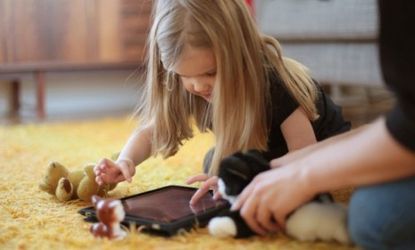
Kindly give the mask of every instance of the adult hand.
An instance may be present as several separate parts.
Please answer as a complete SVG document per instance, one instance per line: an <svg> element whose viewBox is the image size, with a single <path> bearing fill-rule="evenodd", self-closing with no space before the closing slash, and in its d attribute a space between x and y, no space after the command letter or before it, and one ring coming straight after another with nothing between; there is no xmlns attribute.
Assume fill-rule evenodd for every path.
<svg viewBox="0 0 415 250"><path fill-rule="evenodd" d="M233 205L231 210L240 210L241 215L252 230L259 234L263 235L268 231L275 231L279 228L285 228L285 221L287 216L295 209L312 198L315 193L308 184L305 176L301 170L301 165L292 166L289 165L281 167L275 168L257 175L250 184L246 187Z"/></svg>
<svg viewBox="0 0 415 250"><path fill-rule="evenodd" d="M209 177L209 176L205 174L201 174L189 178L186 182L188 184L192 184L196 182L203 182L199 189L198 189L192 197L189 204L193 205L197 203L202 197L212 189L214 193L213 199L218 199L222 196L218 193L218 187L217 183L218 181L218 177L216 176Z"/></svg>

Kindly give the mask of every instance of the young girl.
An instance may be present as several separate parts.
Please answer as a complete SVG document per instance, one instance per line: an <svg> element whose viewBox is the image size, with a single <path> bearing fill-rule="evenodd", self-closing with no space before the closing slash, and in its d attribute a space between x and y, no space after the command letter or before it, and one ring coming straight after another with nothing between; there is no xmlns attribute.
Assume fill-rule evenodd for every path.
<svg viewBox="0 0 415 250"><path fill-rule="evenodd" d="M206 174L189 178L188 183L199 181L205 182L192 199L192 204L210 188L215 188L216 182L215 174L221 159L237 151L252 149L258 149L264 151L267 158L272 159L349 129L351 125L343 120L340 109L324 94L319 86L310 77L304 66L290 59L283 57L278 41L260 33L243 0L221 0L211 1L189 0L156 1L153 12L153 23L149 36L147 71L144 94L138 113L140 120L140 128L132 134L116 162L104 159L95 167L96 179L98 184L130 181L135 172L135 167L151 155L160 154L167 157L175 154L183 141L192 137L192 127L195 123L201 132L212 131L215 136L215 148L206 161Z"/></svg>

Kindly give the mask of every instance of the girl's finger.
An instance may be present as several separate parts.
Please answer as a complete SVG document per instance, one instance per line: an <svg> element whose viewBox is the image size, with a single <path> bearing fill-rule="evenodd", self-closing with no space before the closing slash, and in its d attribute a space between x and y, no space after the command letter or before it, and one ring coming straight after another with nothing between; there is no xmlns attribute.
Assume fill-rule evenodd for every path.
<svg viewBox="0 0 415 250"><path fill-rule="evenodd" d="M105 183L107 184L112 182L112 178L108 175L106 173L102 173L98 176L100 183L101 181L101 185Z"/></svg>
<svg viewBox="0 0 415 250"><path fill-rule="evenodd" d="M213 199L216 200L223 198L222 197L220 193L219 192L215 192L213 196Z"/></svg>
<svg viewBox="0 0 415 250"><path fill-rule="evenodd" d="M202 187L198 189L192 197L190 201L190 205L193 205L197 203L200 199L201 198L207 193L209 192L209 187Z"/></svg>
<svg viewBox="0 0 415 250"><path fill-rule="evenodd" d="M99 170L99 166L101 165L97 164L96 164L93 169L93 170L96 176L97 174L98 176Z"/></svg>
<svg viewBox="0 0 415 250"><path fill-rule="evenodd" d="M211 188L216 186L217 184L218 178L215 176L213 176L206 180L196 192L192 197L190 201L190 204L193 205L199 201L200 199L201 198L208 193Z"/></svg>
<svg viewBox="0 0 415 250"><path fill-rule="evenodd" d="M95 181L100 187L103 183L101 177L97 176L96 176Z"/></svg>
<svg viewBox="0 0 415 250"><path fill-rule="evenodd" d="M210 187L215 188L217 186L218 178L217 176L213 176L211 177L207 180L205 182L203 185L208 185Z"/></svg>
<svg viewBox="0 0 415 250"><path fill-rule="evenodd" d="M126 181L131 182L132 180L131 175L129 169L127 165L121 164L119 168L125 180L128 180Z"/></svg>
<svg viewBox="0 0 415 250"><path fill-rule="evenodd" d="M121 174L119 174L114 178L113 179L111 182L112 183L118 183L126 180L123 174L119 173Z"/></svg>
<svg viewBox="0 0 415 250"><path fill-rule="evenodd" d="M190 185L191 184L195 183L196 182L206 181L209 178L208 175L204 174L198 174L200 175L193 176L186 180L186 183Z"/></svg>
<svg viewBox="0 0 415 250"><path fill-rule="evenodd" d="M97 163L95 167L97 167L95 168L102 166L100 165L105 165L104 162L105 164L105 159L106 158L102 159Z"/></svg>
<svg viewBox="0 0 415 250"><path fill-rule="evenodd" d="M211 191L212 190L214 194L217 193L218 193L218 185L217 184L213 184L211 187Z"/></svg>

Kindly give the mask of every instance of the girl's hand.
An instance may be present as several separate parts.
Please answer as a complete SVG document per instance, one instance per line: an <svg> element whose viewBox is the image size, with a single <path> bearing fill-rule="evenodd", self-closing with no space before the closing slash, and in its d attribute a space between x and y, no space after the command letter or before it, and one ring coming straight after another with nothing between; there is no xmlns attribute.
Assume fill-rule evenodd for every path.
<svg viewBox="0 0 415 250"><path fill-rule="evenodd" d="M131 160L125 159L117 160L117 162L104 158L94 167L94 172L96 177L95 180L98 185L116 183L127 180L128 182L132 182L132 177L135 173L135 168L134 164Z"/></svg>
<svg viewBox="0 0 415 250"><path fill-rule="evenodd" d="M291 166L287 166L276 168L262 173L256 176L246 188L245 188L231 208L233 210L240 210L241 215L252 230L262 235L268 231L273 232L281 228L285 228L285 221L287 216L295 209L312 198L314 194L310 187L299 170L299 166Z"/></svg>
<svg viewBox="0 0 415 250"><path fill-rule="evenodd" d="M220 194L218 192L218 187L217 183L218 181L218 177L216 176L209 177L209 176L205 174L201 174L189 178L186 182L187 184L191 184L197 182L203 182L201 186L195 193L192 197L190 201L190 205L193 205L197 203L205 194L209 192L210 189L212 189L214 193L213 199L217 199L221 198Z"/></svg>

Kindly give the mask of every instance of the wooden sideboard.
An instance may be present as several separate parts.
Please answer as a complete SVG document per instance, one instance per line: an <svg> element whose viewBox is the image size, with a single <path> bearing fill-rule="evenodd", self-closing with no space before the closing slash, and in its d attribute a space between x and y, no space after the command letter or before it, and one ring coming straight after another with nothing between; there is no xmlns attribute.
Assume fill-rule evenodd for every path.
<svg viewBox="0 0 415 250"><path fill-rule="evenodd" d="M152 2L151 0L0 0L0 79L8 79L11 83L11 113L18 113L19 109L20 82L19 77L22 73L32 73L36 81L37 116L42 119L45 115L45 74L52 71L70 71L108 69L124 69L137 68L142 64L149 25Z"/></svg>

